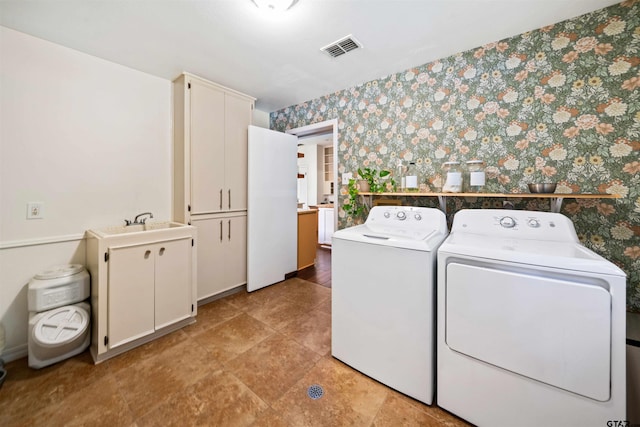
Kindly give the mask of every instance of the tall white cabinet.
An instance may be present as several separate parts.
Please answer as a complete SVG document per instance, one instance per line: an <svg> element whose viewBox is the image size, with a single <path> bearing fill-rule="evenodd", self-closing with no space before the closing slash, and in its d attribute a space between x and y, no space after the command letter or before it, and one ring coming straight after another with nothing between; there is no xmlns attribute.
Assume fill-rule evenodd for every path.
<svg viewBox="0 0 640 427"><path fill-rule="evenodd" d="M173 214L174 220L195 226L198 230L197 254L198 258L197 289L198 300L204 300L246 283L247 147L248 127L251 123L255 98L187 73L184 73L174 81L174 163Z"/></svg>

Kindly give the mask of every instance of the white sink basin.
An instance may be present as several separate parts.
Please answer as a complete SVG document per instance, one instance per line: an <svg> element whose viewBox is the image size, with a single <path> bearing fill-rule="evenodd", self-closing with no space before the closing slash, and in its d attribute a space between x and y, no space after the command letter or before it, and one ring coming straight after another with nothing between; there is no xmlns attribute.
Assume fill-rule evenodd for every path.
<svg viewBox="0 0 640 427"><path fill-rule="evenodd" d="M147 234L156 231L186 227L187 225L175 222L165 221L167 222L152 222L145 224L140 224L125 226L123 225L106 227L102 229L91 230L96 234L103 238L109 236L126 234L139 233Z"/></svg>

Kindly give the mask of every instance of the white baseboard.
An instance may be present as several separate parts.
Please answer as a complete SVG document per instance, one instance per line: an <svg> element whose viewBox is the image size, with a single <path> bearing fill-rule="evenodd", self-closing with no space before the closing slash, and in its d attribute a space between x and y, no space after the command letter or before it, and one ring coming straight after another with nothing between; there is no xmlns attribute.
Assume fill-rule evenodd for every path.
<svg viewBox="0 0 640 427"><path fill-rule="evenodd" d="M24 344L17 346L10 349L5 349L0 356L5 363L7 363L28 356L28 344Z"/></svg>

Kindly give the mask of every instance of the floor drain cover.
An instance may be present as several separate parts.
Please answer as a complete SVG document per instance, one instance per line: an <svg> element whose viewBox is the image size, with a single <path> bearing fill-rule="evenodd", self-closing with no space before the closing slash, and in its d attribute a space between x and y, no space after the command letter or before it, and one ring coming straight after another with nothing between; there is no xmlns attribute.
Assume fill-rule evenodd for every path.
<svg viewBox="0 0 640 427"><path fill-rule="evenodd" d="M324 393L323 388L319 385L313 385L308 388L307 393L310 398L314 400L316 400L322 397Z"/></svg>

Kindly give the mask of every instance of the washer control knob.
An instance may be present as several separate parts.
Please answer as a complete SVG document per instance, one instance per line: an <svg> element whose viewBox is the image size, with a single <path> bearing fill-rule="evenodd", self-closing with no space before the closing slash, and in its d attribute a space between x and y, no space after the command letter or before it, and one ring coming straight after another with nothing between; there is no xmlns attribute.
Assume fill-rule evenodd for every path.
<svg viewBox="0 0 640 427"><path fill-rule="evenodd" d="M532 218L528 220L528 223L529 227L536 228L540 227L540 223L539 220L535 219L536 218Z"/></svg>
<svg viewBox="0 0 640 427"><path fill-rule="evenodd" d="M405 220L406 218L406 213L403 211L398 211L396 215L396 217L400 220Z"/></svg>
<svg viewBox="0 0 640 427"><path fill-rule="evenodd" d="M416 213L414 217L417 221L420 221L422 218L420 214L418 213Z"/></svg>
<svg viewBox="0 0 640 427"><path fill-rule="evenodd" d="M384 212L384 216L385 218L389 218L390 217L390 213L388 212Z"/></svg>
<svg viewBox="0 0 640 427"><path fill-rule="evenodd" d="M505 228L511 228L515 227L516 223L514 219L512 217L506 216L500 219L500 225Z"/></svg>

